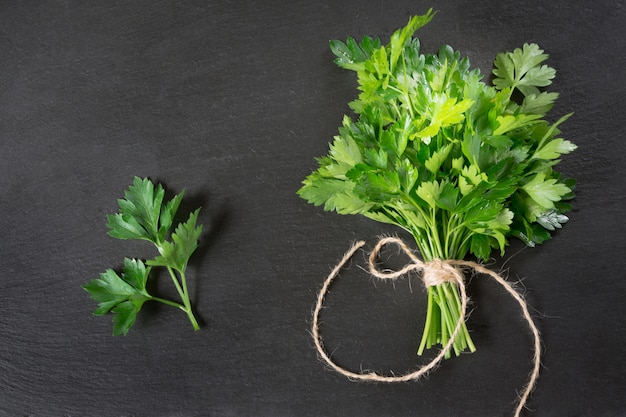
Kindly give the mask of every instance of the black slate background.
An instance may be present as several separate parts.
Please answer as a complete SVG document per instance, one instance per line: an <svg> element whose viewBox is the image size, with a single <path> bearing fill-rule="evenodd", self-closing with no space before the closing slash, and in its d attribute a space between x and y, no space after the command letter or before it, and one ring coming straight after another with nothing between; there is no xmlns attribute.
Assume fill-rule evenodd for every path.
<svg viewBox="0 0 626 417"><path fill-rule="evenodd" d="M550 90L562 93L552 118L574 110L575 114L563 127L565 137L579 145L578 151L565 157L559 170L580 180L571 220L553 240L534 250L513 242L505 259L494 259L493 269L506 263L512 280L520 279L542 332L545 354L540 380L525 415L541 417L626 417L626 311L624 199L626 23L625 1L443 1L290 1L151 1L97 1L1 2L0 19L0 416L509 416L530 368L531 340L514 302L488 279L475 278L468 286L475 305L469 321L479 352L446 362L425 381L390 385L354 383L334 373L318 361L309 332L311 309L322 280L354 239L366 239L371 246L380 234L397 231L363 218L326 213L301 201L294 193L323 154L356 93L354 75L333 65L327 40L369 34L387 40L393 30L432 5L441 13L419 33L425 49L432 51L445 41L466 55L487 74L496 53L536 41L545 49L558 76ZM111 318L91 316L95 304L80 287L107 268L121 268L123 256L152 257L150 246L108 238L104 221L136 174L162 182L171 193L187 190L183 213L202 205L200 220L207 228L190 268L190 287L203 328L194 334L185 316L172 308L147 304L127 337L111 337ZM325 340L339 362L349 367L400 373L425 363L414 355L423 321L425 296L416 277L390 284L373 281L358 268L365 256L359 255L333 288L323 315ZM164 296L173 294L166 276L159 276L155 291Z"/></svg>

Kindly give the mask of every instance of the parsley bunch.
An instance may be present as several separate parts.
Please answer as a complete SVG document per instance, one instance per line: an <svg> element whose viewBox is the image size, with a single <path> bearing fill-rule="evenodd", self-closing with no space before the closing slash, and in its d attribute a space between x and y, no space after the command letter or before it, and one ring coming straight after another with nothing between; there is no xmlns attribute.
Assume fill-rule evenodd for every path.
<svg viewBox="0 0 626 417"><path fill-rule="evenodd" d="M187 221L178 225L167 241L175 216L184 194L184 190L167 202L164 201L165 190L160 183L156 186L148 179L135 177L133 183L125 193L125 199L118 199L119 213L107 216L107 224L110 237L126 240L145 240L154 244L160 255L145 263L140 260L125 258L121 276L111 269L101 274L99 279L93 280L82 287L99 303L94 315L103 315L109 312L115 313L113 335L126 334L135 322L137 314L146 301L157 301L178 308L186 313L194 329L198 331L199 325L193 313L186 282L186 270L189 259L198 246L198 239L202 232L202 225L196 225L200 208L191 213ZM166 267L183 304L150 295L145 287L152 267Z"/></svg>
<svg viewBox="0 0 626 417"><path fill-rule="evenodd" d="M413 33L432 19L434 13L430 9L425 15L412 17L406 26L394 32L387 45L381 45L380 40L365 36L360 43L349 37L345 43L337 40L329 42L338 66L356 72L360 94L350 105L357 118L345 116L327 156L318 159L319 167L306 178L298 194L310 203L341 214L360 214L377 221L396 225L411 233L424 259L463 259L470 254L486 261L494 249L503 254L511 235L532 247L550 238L550 233L568 220L564 213L572 208L565 201L573 198L574 181L564 179L554 169L561 155L577 149L573 143L560 137L559 126L569 115L550 123L545 117L558 97L558 93L539 91L550 84L555 75L554 69L542 64L548 57L536 44L526 44L512 52L497 54L492 85L485 83L479 69L472 69L468 60L446 44L435 54L421 53L419 40ZM446 283L429 288L426 323L418 354L436 344L446 345L461 312L456 284ZM476 348L464 326L454 345L455 354Z"/></svg>

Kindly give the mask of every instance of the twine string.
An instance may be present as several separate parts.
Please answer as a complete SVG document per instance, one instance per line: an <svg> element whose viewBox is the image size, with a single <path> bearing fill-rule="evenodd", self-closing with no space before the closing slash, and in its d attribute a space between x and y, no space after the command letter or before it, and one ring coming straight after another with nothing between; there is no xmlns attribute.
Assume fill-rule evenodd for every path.
<svg viewBox="0 0 626 417"><path fill-rule="evenodd" d="M430 262L425 262L419 259L403 241L394 237L386 237L379 240L373 249L368 260L370 274L381 279L396 279L410 272L421 272L422 281L426 287L438 285L447 282L453 282L458 286L461 302L461 310L459 318L447 343L431 361L414 371L403 375L395 376L382 375L375 372L359 373L351 371L337 364L325 350L319 328L319 316L327 293L331 284L343 267L361 247L365 246L365 241L355 242L327 277L318 295L313 314L312 333L318 354L325 363L337 372L353 380L381 382L405 382L419 379L437 367L451 348L465 320L468 301L465 284L460 268L466 268L491 277L507 291L519 304L524 318L533 335L533 368L528 381L519 399L514 416L519 417L535 385L539 375L541 356L541 342L539 332L529 312L528 307L522 295L514 289L512 285L498 274L475 262L459 260L443 260L437 259ZM381 270L377 267L376 262L383 247L390 244L396 245L411 260L404 267L396 271L390 270Z"/></svg>

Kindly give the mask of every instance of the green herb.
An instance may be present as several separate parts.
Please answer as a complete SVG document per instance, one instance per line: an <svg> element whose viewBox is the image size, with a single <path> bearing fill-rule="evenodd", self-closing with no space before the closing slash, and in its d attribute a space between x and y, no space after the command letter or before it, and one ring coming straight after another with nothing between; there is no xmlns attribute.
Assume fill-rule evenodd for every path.
<svg viewBox="0 0 626 417"><path fill-rule="evenodd" d="M542 64L548 57L536 44L526 44L512 52L498 54L495 60L493 86L486 84L479 70L470 68L469 60L446 44L435 54L421 53L419 40L413 33L432 19L434 13L430 10L425 15L412 17L406 26L393 33L388 44L381 46L380 40L365 36L360 43L349 37L345 43L337 40L329 42L338 66L356 72L360 94L349 106L358 116L356 120L346 115L326 157L318 158L319 168L306 178L298 194L308 202L342 214L360 214L377 221L396 225L411 233L424 259L462 259L470 254L486 261L494 249L503 254L511 236L519 238L531 247L550 238L550 233L568 220L564 214L571 208L565 201L572 198L573 180L564 180L554 169L561 155L577 149L574 144L560 137L559 127L570 115L563 116L553 124L545 118L559 94L539 90L551 84L556 70ZM425 329L418 353L436 344L446 344L460 313L458 290L454 284L448 283L429 288ZM467 348L476 350L465 327L453 346L457 355Z"/></svg>
<svg viewBox="0 0 626 417"><path fill-rule="evenodd" d="M165 191L160 183L156 186L148 179L135 177L133 183L125 193L125 199L118 199L119 213L107 216L107 224L110 237L126 240L145 240L153 243L160 255L144 264L141 260L125 258L121 276L111 269L101 274L100 278L92 281L82 287L100 304L93 314L103 315L109 312L115 313L113 335L126 334L135 322L136 316L146 301L157 301L180 309L186 313L194 329L198 331L199 325L192 311L187 285L185 273L189 259L198 246L198 240L202 231L202 225L196 225L199 209L191 213L187 221L178 225L167 241L175 216L184 194L184 190L167 202L164 201ZM166 267L183 304L150 295L145 287L152 267Z"/></svg>

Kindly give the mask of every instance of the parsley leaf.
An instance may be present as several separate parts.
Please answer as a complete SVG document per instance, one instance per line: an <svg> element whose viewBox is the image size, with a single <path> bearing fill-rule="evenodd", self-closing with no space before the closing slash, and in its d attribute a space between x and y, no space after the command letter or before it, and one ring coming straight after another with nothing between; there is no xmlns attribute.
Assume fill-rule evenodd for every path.
<svg viewBox="0 0 626 417"><path fill-rule="evenodd" d="M198 246L198 239L202 232L202 226L196 226L199 209L191 214L187 222L179 224L175 231L171 236L172 242L167 241L163 242L161 249L162 255L157 257L153 260L146 261L149 266L160 266L171 267L181 273L185 271L189 259Z"/></svg>
<svg viewBox="0 0 626 417"><path fill-rule="evenodd" d="M537 173L529 182L522 186L522 188L529 196L536 203L547 210L554 209L554 201L560 201L562 197L570 193L571 191L564 183L557 183L557 179L546 179L545 173Z"/></svg>
<svg viewBox="0 0 626 417"><path fill-rule="evenodd" d="M516 88L526 96L533 95L537 96L540 93L537 87L544 87L550 85L556 73L554 69L545 65L541 66L539 65L549 57L546 53L535 44L529 44L525 43L522 49L518 48L511 52L497 54L493 72L496 77L493 81L494 86L499 89L503 89L508 88L512 89Z"/></svg>
<svg viewBox="0 0 626 417"><path fill-rule="evenodd" d="M116 214L107 216L107 224L110 236L121 239L141 239L150 241L157 245L162 243L168 230L171 226L174 217L184 195L184 191L165 204L163 202L165 191L160 183L156 186L147 178L135 177L133 183L125 193L125 198L117 200L121 212Z"/></svg>
<svg viewBox="0 0 626 417"><path fill-rule="evenodd" d="M114 320L115 325L113 331L114 335L126 334L135 321L136 316L145 301L152 299L146 290L146 283L150 270L139 260L125 258L123 271L120 277L112 268L101 274L100 278L83 286L84 289L90 293L93 299L99 302L98 308L94 311L94 315L103 315L111 311L115 313Z"/></svg>

